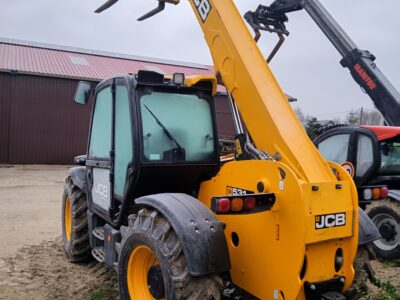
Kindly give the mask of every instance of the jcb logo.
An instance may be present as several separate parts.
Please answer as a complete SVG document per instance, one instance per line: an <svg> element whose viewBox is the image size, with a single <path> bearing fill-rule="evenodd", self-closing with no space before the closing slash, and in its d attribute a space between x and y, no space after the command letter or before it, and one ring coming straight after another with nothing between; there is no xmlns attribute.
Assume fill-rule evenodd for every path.
<svg viewBox="0 0 400 300"><path fill-rule="evenodd" d="M94 191L99 195L105 198L108 198L108 188L107 186L97 182L95 185Z"/></svg>
<svg viewBox="0 0 400 300"><path fill-rule="evenodd" d="M336 214L319 215L315 217L315 229L322 229L336 227L345 226L346 224L346 213L338 213Z"/></svg>
<svg viewBox="0 0 400 300"><path fill-rule="evenodd" d="M205 22L212 8L210 2L209 4L209 0L193 0L196 7L203 22Z"/></svg>

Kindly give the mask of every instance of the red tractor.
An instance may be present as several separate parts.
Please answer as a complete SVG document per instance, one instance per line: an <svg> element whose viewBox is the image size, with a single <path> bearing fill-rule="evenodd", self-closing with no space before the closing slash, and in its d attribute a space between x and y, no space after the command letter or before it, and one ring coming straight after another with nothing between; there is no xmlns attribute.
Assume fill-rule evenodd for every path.
<svg viewBox="0 0 400 300"><path fill-rule="evenodd" d="M400 258L400 127L372 126L363 126L339 126L328 130L318 136L314 142L326 159L340 163L347 167L349 172L354 174L354 180L358 188L359 200L359 205L366 211L377 227L382 237L373 243L374 250L378 257L385 259Z"/></svg>

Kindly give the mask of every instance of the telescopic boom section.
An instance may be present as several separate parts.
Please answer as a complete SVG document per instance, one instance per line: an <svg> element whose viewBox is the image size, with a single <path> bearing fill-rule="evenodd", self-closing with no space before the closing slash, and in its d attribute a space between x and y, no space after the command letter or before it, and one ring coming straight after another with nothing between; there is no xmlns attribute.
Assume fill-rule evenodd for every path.
<svg viewBox="0 0 400 300"><path fill-rule="evenodd" d="M222 79L225 86L234 99L252 138L258 148L272 155L279 153L282 162L289 166L297 175L301 179L308 182L323 182L336 180L333 173L327 164L310 141L288 102L258 47L252 37L235 5L232 0L189 0L192 6L204 33L213 58L215 71Z"/></svg>
<svg viewBox="0 0 400 300"><path fill-rule="evenodd" d="M276 13L281 15L303 9L307 12L321 30L339 52L342 57L341 63L343 67L348 68L353 78L370 97L374 103L376 107L381 113L387 123L392 126L400 126L400 93L379 69L375 62L375 56L368 51L359 49L353 41L336 21L323 5L317 0L276 0L266 9L271 13Z"/></svg>

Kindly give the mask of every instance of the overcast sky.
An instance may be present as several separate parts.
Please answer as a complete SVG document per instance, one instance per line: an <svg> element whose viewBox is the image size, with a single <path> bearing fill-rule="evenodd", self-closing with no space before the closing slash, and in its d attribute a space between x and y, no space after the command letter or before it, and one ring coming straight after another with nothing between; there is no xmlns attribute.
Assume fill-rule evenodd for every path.
<svg viewBox="0 0 400 300"><path fill-rule="evenodd" d="M213 64L210 55L199 26L187 1L181 0L181 4L177 6L168 5L166 11L145 22L137 22L136 18L153 8L158 3L153 0L122 0L107 11L101 14L92 13L104 0L0 0L0 37L123 53L207 64ZM340 56L306 13L306 11L291 13L288 28L291 34L271 65L274 72L284 90L299 99L298 105L304 113L314 115L321 119L343 117L347 111L361 107L372 108L372 103L368 96L364 94L351 78L347 70L339 66ZM339 22L360 48L369 50L377 56L377 64L396 87L400 89L400 16L400 0L321 0L331 13ZM271 0L264 2L257 0L235 0L237 5L242 14L249 10L254 10L259 3L270 4ZM264 53L268 53L267 45L272 46L276 38L267 33L262 39L261 47Z"/></svg>

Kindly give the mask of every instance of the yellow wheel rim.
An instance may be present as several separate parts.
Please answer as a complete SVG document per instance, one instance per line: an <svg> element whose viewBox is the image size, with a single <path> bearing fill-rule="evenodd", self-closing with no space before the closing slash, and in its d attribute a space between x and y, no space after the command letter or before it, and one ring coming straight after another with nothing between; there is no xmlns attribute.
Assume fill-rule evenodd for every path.
<svg viewBox="0 0 400 300"><path fill-rule="evenodd" d="M152 300L153 298L148 287L147 277L149 269L153 266L159 263L157 259L152 250L148 247L144 245L140 245L133 250L129 257L127 268L127 282L129 294L132 300Z"/></svg>
<svg viewBox="0 0 400 300"><path fill-rule="evenodd" d="M67 195L65 203L64 218L64 224L66 236L66 238L69 242L70 241L72 228L71 208L70 200L68 196Z"/></svg>

